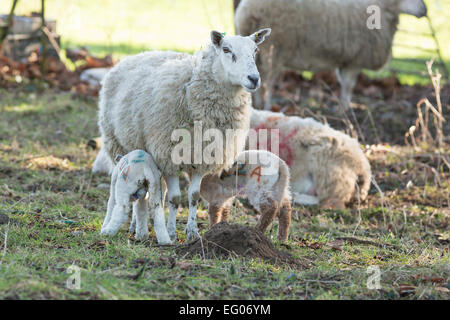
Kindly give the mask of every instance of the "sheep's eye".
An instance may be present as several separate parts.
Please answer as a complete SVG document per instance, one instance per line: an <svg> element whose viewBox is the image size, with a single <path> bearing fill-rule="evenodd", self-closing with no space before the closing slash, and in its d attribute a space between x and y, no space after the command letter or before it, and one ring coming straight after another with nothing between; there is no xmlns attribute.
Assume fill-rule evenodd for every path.
<svg viewBox="0 0 450 320"><path fill-rule="evenodd" d="M224 47L223 50L224 53L231 53L230 49L226 47Z"/></svg>

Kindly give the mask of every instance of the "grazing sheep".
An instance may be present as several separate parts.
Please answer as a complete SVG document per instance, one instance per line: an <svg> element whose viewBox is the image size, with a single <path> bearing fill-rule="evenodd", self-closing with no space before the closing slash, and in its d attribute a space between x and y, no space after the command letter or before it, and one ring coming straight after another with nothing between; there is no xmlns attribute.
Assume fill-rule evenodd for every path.
<svg viewBox="0 0 450 320"><path fill-rule="evenodd" d="M282 241L288 240L289 227L291 219L291 211L289 187L289 170L285 162L273 153L262 150L251 150L242 152L239 154L233 167L219 175L207 175L202 180L200 193L202 198L206 200L209 204L209 211L210 227L211 227L223 220L228 221L230 210L233 200L237 196L246 196L253 207L259 212L261 216L256 226L256 228L264 232L278 214L279 221L278 238Z"/></svg>
<svg viewBox="0 0 450 320"><path fill-rule="evenodd" d="M252 109L251 118L251 128L257 132L262 129L279 129L279 152L280 156L290 168L290 183L293 201L300 204L312 205L320 203L322 207L345 208L345 203L358 197L362 202L367 196L371 181L371 173L370 164L363 153L357 140L352 138L345 134L320 123L311 118L302 118L295 116L286 116L281 113ZM248 148L255 149L262 147L258 146L248 146Z"/></svg>
<svg viewBox="0 0 450 320"><path fill-rule="evenodd" d="M351 96L358 74L362 68L374 70L380 69L390 57L393 37L397 27L400 13L410 14L418 17L426 16L427 8L422 0L264 0L243 0L239 5L235 15L235 23L238 34L248 34L263 25L271 26L274 33L270 40L262 46L258 66L268 92L260 91L254 95L255 106L262 107L264 96L266 109L270 108L271 89L278 75L285 69L318 71L335 70L341 85L341 97L345 106L349 106ZM371 20L373 4L380 9L380 29L372 29L367 26Z"/></svg>
<svg viewBox="0 0 450 320"><path fill-rule="evenodd" d="M176 214L180 200L180 192L178 175L180 171L189 172L192 177L188 192L189 208L189 216L186 228L187 238L191 239L198 236L196 220L196 212L201 180L205 174L221 172L232 164L238 152L244 149L246 134L249 128L251 93L256 91L260 85L260 79L255 60L256 48L270 33L270 29L263 29L247 37L237 36L226 36L216 31L211 32L211 43L203 50L194 55L182 53L157 51L143 53L124 59L109 71L103 80L99 105L99 125L106 154L112 159L118 154L123 154L135 149L142 149L153 155L168 186L169 194L169 212L168 231L173 240L176 236ZM195 149L189 141L190 161L179 164L172 161L176 145L172 140L174 130L184 128L190 133L190 137L195 136L194 126L196 122L201 123L203 130L218 129L226 137L226 131L231 131L225 143L220 148L222 160L211 164L196 160L193 155L199 146L194 141Z"/></svg>
<svg viewBox="0 0 450 320"><path fill-rule="evenodd" d="M158 243L163 244L169 244L171 241L166 228L163 207L161 183L161 175L151 155L142 150L134 150L121 158L113 170L111 179L110 196L108 203L107 214L101 229L101 234L111 235L115 235L123 223L128 219L128 215L130 208L130 201L134 201L133 206L133 219L136 225L136 234L135 238L139 240L144 240L148 239L148 223L147 225L149 207L154 213L154 227ZM149 199L145 199L148 189Z"/></svg>

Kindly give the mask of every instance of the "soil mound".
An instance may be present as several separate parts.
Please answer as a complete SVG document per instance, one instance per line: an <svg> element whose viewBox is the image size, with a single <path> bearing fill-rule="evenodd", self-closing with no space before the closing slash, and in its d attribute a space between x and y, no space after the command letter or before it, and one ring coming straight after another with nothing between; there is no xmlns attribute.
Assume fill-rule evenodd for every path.
<svg viewBox="0 0 450 320"><path fill-rule="evenodd" d="M230 224L222 221L205 233L203 237L185 245L177 249L178 253L187 257L191 257L197 255L210 259L219 257L240 256L262 259L277 264L287 264L296 267L305 268L307 264L294 258L288 253L276 249L268 238L260 231L254 228L236 224Z"/></svg>

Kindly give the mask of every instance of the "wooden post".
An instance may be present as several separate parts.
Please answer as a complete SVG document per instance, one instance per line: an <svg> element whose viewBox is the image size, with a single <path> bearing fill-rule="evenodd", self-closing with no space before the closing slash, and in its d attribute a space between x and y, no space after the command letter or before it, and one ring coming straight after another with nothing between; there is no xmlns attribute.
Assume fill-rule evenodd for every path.
<svg viewBox="0 0 450 320"><path fill-rule="evenodd" d="M0 50L1 50L4 39L5 40L12 25L14 13L18 0L14 0L9 14L7 20L7 24L6 26L2 28L0 36Z"/></svg>
<svg viewBox="0 0 450 320"><path fill-rule="evenodd" d="M45 0L41 0L41 51L41 58L42 56L41 65L41 71L42 75L44 75L46 68L46 52L47 54L46 36L44 31L45 25Z"/></svg>

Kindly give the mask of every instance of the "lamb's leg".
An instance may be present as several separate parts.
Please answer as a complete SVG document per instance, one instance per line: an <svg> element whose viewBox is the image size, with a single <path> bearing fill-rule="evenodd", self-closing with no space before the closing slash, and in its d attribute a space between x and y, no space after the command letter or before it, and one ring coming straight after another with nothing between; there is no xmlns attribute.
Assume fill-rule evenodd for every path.
<svg viewBox="0 0 450 320"><path fill-rule="evenodd" d="M200 197L200 188L202 176L196 173L194 173L191 180L188 191L189 211L188 220L186 228L186 236L188 240L192 240L199 237L198 233L198 229L196 220L197 210L197 204Z"/></svg>
<svg viewBox="0 0 450 320"><path fill-rule="evenodd" d="M178 209L181 199L181 193L179 183L179 176L169 176L167 179L167 183L169 202L169 213L167 229L170 237L174 241L176 238L176 217Z"/></svg>
<svg viewBox="0 0 450 320"><path fill-rule="evenodd" d="M101 234L111 235L115 235L124 222L128 219L128 213L130 209L130 194L127 193L122 191L119 195L116 191L116 203L112 212L111 218L109 222L103 230L102 228Z"/></svg>
<svg viewBox="0 0 450 320"><path fill-rule="evenodd" d="M343 104L345 109L349 109L352 97L353 90L355 86L358 74L359 74L360 70L352 69L336 69L336 74L341 87L341 100Z"/></svg>
<svg viewBox="0 0 450 320"><path fill-rule="evenodd" d="M222 206L222 221L229 222L231 209L233 203L234 197L232 198L227 200Z"/></svg>
<svg viewBox="0 0 450 320"><path fill-rule="evenodd" d="M136 230L136 213L135 206L138 204L136 203L137 202L133 203L132 218L132 220L129 227L129 233L134 234Z"/></svg>
<svg viewBox="0 0 450 320"><path fill-rule="evenodd" d="M278 205L276 201L271 198L267 198L264 203L260 203L260 210L261 216L257 224L256 225L256 229L261 230L259 231L265 232L267 228L273 221L277 213L278 209Z"/></svg>
<svg viewBox="0 0 450 320"><path fill-rule="evenodd" d="M148 239L148 203L144 196L139 199L133 203L133 219L136 221L135 232L136 230L135 239L143 241Z"/></svg>
<svg viewBox="0 0 450 320"><path fill-rule="evenodd" d="M284 242L288 240L289 230L290 225L291 221L291 210L292 212L290 201L287 199L283 199L281 203L281 206L278 212L278 219L279 223L278 230L278 238L279 240Z"/></svg>
<svg viewBox="0 0 450 320"><path fill-rule="evenodd" d="M211 228L222 220L222 216L223 206L219 205L220 204L212 203L212 201L209 205L209 209L208 212L209 216L210 228Z"/></svg>
<svg viewBox="0 0 450 320"><path fill-rule="evenodd" d="M165 217L162 203L163 195L161 188L161 183L158 178L155 182L150 184L149 189L149 204L151 209L154 213L154 228L157 239L159 244L168 244L172 243L168 231L167 232Z"/></svg>
<svg viewBox="0 0 450 320"><path fill-rule="evenodd" d="M117 180L117 171L115 170L112 175L111 179L110 192L110 196L108 202L107 209L107 213L101 228L101 232L103 232L103 231L109 223L111 219L113 210L116 203L115 198L115 188Z"/></svg>

